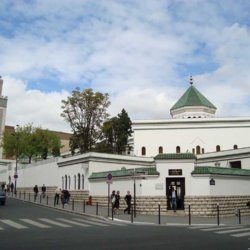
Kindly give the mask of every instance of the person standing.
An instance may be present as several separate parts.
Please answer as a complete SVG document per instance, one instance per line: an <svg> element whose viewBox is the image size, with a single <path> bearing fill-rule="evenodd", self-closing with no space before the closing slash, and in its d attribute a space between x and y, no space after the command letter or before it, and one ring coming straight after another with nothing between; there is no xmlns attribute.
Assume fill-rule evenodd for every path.
<svg viewBox="0 0 250 250"><path fill-rule="evenodd" d="M46 187L43 183L42 189L41 187L42 193L43 198L45 198L46 192Z"/></svg>
<svg viewBox="0 0 250 250"><path fill-rule="evenodd" d="M13 182L12 181L10 186L11 190L12 195L13 194L14 186Z"/></svg>
<svg viewBox="0 0 250 250"><path fill-rule="evenodd" d="M126 209L124 209L124 214L127 210L128 214L130 214L131 207L131 203L132 197L129 190L128 192L127 190L127 193L124 199L127 205Z"/></svg>
<svg viewBox="0 0 250 250"><path fill-rule="evenodd" d="M115 202L114 207L115 213L119 214L118 213L118 212L120 205L120 191L117 191L115 197Z"/></svg>
<svg viewBox="0 0 250 250"><path fill-rule="evenodd" d="M61 193L61 190L58 186L55 191L54 204L58 205L59 203L59 197Z"/></svg>
<svg viewBox="0 0 250 250"><path fill-rule="evenodd" d="M174 186L172 186L171 191L171 202L172 208L174 211L175 212L176 212L177 204L176 198L177 198L176 190L175 190Z"/></svg>
<svg viewBox="0 0 250 250"><path fill-rule="evenodd" d="M110 197L112 207L112 211L114 214L115 209L115 205L116 195L115 190L113 190Z"/></svg>
<svg viewBox="0 0 250 250"><path fill-rule="evenodd" d="M34 200L35 202L38 194L39 189L38 191L38 187L36 184L33 189L34 193Z"/></svg>

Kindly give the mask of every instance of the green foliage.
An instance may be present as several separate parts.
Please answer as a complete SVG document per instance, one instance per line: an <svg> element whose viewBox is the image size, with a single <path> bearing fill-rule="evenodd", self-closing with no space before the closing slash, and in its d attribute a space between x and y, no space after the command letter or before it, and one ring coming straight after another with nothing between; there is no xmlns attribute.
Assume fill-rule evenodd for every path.
<svg viewBox="0 0 250 250"><path fill-rule="evenodd" d="M21 159L27 158L30 164L32 159L40 158L45 159L47 158L49 154L55 156L60 156L60 151L61 145L60 138L53 132L39 128L35 128L30 124L22 127L18 127L14 133L10 133L6 132L4 133L3 142L3 147L4 153L6 157L17 157Z"/></svg>
<svg viewBox="0 0 250 250"><path fill-rule="evenodd" d="M108 117L107 109L110 104L107 93L103 94L99 92L95 92L91 89L87 89L81 92L78 88L72 91L72 95L67 98L67 100L62 100L62 107L63 111L61 115L70 125L73 132L73 135L70 141L70 145L72 153L78 148L81 153L89 151L93 148L96 142L100 139L102 132L102 127L103 123Z"/></svg>
<svg viewBox="0 0 250 250"><path fill-rule="evenodd" d="M128 137L131 136L132 130L131 125L132 127L132 123L127 113L123 108L121 112L121 113L116 116L118 117L113 117L104 123L102 129L103 135L103 139L100 143L96 145L96 151L101 152L113 153L122 154L126 149L128 142Z"/></svg>

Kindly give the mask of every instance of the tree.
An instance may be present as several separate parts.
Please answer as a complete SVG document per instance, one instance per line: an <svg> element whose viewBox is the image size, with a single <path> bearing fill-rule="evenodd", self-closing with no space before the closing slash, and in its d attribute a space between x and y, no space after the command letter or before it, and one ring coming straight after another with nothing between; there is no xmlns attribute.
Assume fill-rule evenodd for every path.
<svg viewBox="0 0 250 250"><path fill-rule="evenodd" d="M60 154L60 146L61 148L60 140L56 134L48 130L44 130L40 128L37 128L35 132L33 140L36 142L36 149L39 156L43 159L47 159L48 155L59 156Z"/></svg>
<svg viewBox="0 0 250 250"><path fill-rule="evenodd" d="M109 153L110 152L114 153L121 154L125 152L128 142L128 137L131 136L132 130L131 125L132 127L132 123L127 113L123 108L121 112L121 113L116 116L118 117L113 117L104 123L102 128L104 141L103 139L97 146L96 149L100 152L105 152Z"/></svg>
<svg viewBox="0 0 250 250"><path fill-rule="evenodd" d="M110 104L109 99L108 101L109 96L106 92L105 94L99 92L95 92L91 89L87 89L81 92L78 88L72 91L72 95L67 98L67 100L62 100L62 107L63 111L61 115L70 125L73 132L73 136L70 145L72 146L71 150L73 153L76 148L79 148L80 153L86 152L91 150L95 144L100 138L102 133L101 129L104 121L109 117L107 109Z"/></svg>
<svg viewBox="0 0 250 250"><path fill-rule="evenodd" d="M39 158L46 159L49 154L56 156L60 155L60 151L61 145L60 138L53 132L39 128L35 128L30 124L22 127L17 128L14 133L10 133L6 132L4 133L3 142L3 147L4 153L7 158L13 157L17 157L21 159L27 158L30 164L33 158Z"/></svg>

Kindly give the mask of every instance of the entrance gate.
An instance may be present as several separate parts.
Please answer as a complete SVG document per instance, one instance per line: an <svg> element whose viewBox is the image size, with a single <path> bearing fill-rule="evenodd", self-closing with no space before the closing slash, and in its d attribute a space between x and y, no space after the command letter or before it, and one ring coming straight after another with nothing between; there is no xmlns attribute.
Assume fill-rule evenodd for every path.
<svg viewBox="0 0 250 250"><path fill-rule="evenodd" d="M171 203L170 205L171 200L170 199L172 187L174 187L176 191L177 197L176 196L177 204L177 209L182 210L184 209L184 205L185 187L185 178L166 178L166 187L167 205L167 209L170 210L171 208Z"/></svg>

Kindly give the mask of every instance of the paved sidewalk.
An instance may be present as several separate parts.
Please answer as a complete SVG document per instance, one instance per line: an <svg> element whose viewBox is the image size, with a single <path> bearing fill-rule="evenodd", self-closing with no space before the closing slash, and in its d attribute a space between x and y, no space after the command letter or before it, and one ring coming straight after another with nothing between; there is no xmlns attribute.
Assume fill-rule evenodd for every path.
<svg viewBox="0 0 250 250"><path fill-rule="evenodd" d="M212 217L212 218L192 216L184 215L182 211L178 211L174 213L170 210L168 215L159 214L155 215L144 215L136 213L136 216L132 216L128 214L124 214L123 210L118 211L118 214L114 214L112 219L112 213L110 207L109 212L107 207L101 207L96 204L91 205L93 206L86 205L82 202L78 202L71 199L69 204L62 205L60 199L58 205L54 205L54 198L46 196L45 198L38 196L35 202L33 194L19 194L15 197L9 196L9 198L14 198L28 202L34 203L38 205L49 207L55 209L63 210L68 212L80 214L84 214L90 216L102 218L106 220L111 220L118 221L126 223L158 225L173 225L177 226L190 225L212 225L236 225L240 224L245 225L250 225L250 216L242 216L239 218L238 216L228 217Z"/></svg>

